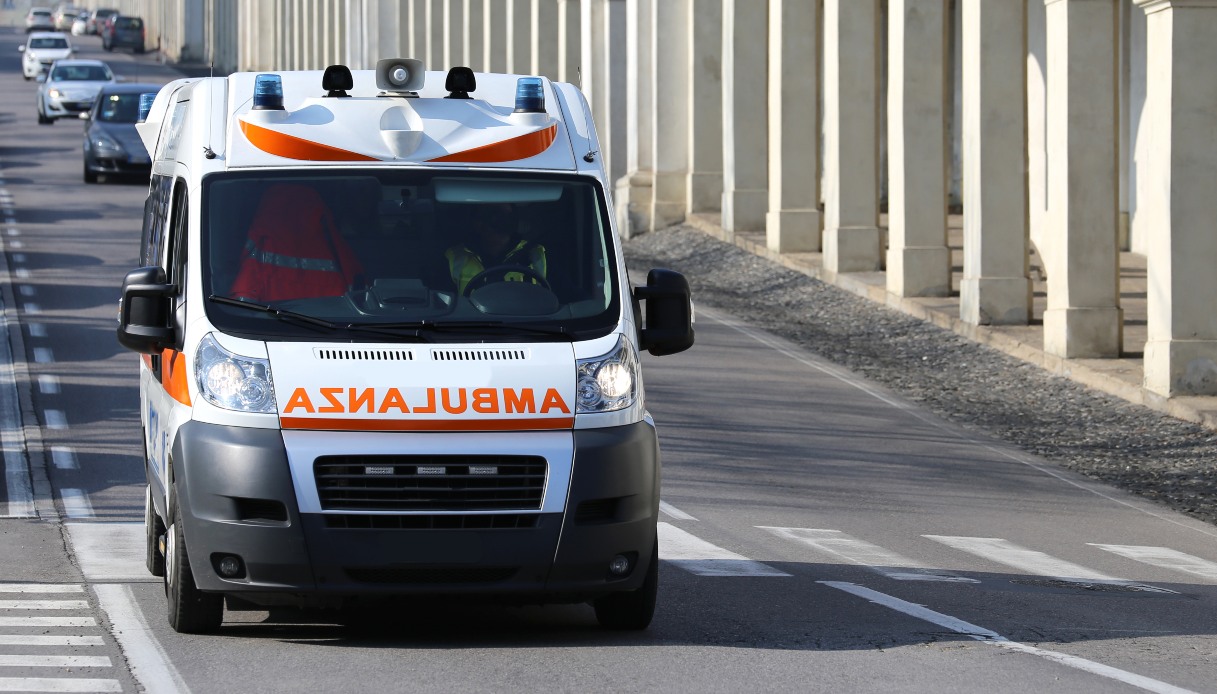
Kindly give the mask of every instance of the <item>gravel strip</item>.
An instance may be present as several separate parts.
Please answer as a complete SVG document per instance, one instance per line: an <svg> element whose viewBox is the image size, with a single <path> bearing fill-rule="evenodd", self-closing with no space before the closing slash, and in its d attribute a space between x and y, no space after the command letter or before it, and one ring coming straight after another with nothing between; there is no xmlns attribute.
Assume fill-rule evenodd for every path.
<svg viewBox="0 0 1217 694"><path fill-rule="evenodd" d="M921 404L945 419L1010 443L1089 478L1108 483L1207 522L1217 524L1217 474L1211 461L1217 460L1217 434L1210 430L1087 388L998 351L771 262L684 225L636 237L624 243L630 268L668 267L686 274L697 303L721 309L754 326L780 336Z"/></svg>

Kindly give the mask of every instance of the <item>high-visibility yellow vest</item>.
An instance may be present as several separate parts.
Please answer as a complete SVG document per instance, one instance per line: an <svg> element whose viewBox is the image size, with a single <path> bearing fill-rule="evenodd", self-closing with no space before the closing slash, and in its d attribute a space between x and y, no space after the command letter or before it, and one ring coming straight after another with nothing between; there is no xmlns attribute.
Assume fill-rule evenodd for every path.
<svg viewBox="0 0 1217 694"><path fill-rule="evenodd" d="M458 293L463 294L468 282L487 268L481 258L466 246L449 248L444 254L449 264L450 274L457 287ZM544 278L547 271L547 261L544 247L523 239L495 265L519 265L529 267ZM525 275L519 272L508 272L504 274L504 281L524 281Z"/></svg>

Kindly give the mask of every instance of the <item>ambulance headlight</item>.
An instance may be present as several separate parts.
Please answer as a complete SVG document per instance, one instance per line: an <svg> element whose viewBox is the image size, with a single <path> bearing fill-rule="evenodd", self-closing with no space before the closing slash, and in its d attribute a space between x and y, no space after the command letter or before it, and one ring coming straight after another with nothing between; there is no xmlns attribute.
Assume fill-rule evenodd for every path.
<svg viewBox="0 0 1217 694"><path fill-rule="evenodd" d="M632 344L621 337L612 352L599 357L577 361L577 413L609 412L627 408L636 402L639 391L639 358Z"/></svg>
<svg viewBox="0 0 1217 694"><path fill-rule="evenodd" d="M216 406L224 409L256 413L275 413L275 399L268 360L237 355L222 348L209 334L200 343L195 360L195 375L199 391L207 401Z"/></svg>

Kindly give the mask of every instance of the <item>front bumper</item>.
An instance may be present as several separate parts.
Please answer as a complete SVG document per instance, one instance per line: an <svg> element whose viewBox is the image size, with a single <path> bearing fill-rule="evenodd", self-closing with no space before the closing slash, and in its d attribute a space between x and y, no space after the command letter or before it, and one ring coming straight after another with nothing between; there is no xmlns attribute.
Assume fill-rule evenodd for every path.
<svg viewBox="0 0 1217 694"><path fill-rule="evenodd" d="M331 512L301 514L281 433L274 430L244 429L191 422L179 429L173 461L192 571L200 590L232 594L254 602L305 604L355 596L422 595L485 595L526 602L569 602L641 587L656 540L660 470L656 434L650 422L615 428L571 431L575 453L566 508L558 513L505 513L488 515L414 514L391 516ZM227 554L241 557L246 575L233 579L219 577L218 560ZM619 553L631 558L632 570L624 579L610 576L607 566Z"/></svg>
<svg viewBox="0 0 1217 694"><path fill-rule="evenodd" d="M145 156L131 156L124 154L116 155L108 152L103 155L94 152L86 158L85 163L90 172L102 174L136 174L149 175L151 168L151 161Z"/></svg>
<svg viewBox="0 0 1217 694"><path fill-rule="evenodd" d="M59 118L73 116L78 116L80 113L88 111L92 105L92 100L63 100L48 97L44 99L44 111L46 116L53 118Z"/></svg>

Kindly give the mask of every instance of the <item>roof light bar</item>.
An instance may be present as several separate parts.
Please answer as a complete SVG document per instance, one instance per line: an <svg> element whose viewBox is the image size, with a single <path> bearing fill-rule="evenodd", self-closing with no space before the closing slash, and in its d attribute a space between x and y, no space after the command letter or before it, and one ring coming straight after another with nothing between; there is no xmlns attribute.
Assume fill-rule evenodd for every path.
<svg viewBox="0 0 1217 694"><path fill-rule="evenodd" d="M255 79L252 110L284 110L283 101L283 90L281 77L276 74L258 74Z"/></svg>
<svg viewBox="0 0 1217 694"><path fill-rule="evenodd" d="M523 77L518 79L515 102L515 113L545 113L543 83L541 77Z"/></svg>
<svg viewBox="0 0 1217 694"><path fill-rule="evenodd" d="M141 93L139 99L138 122L145 122L157 95L156 93Z"/></svg>

